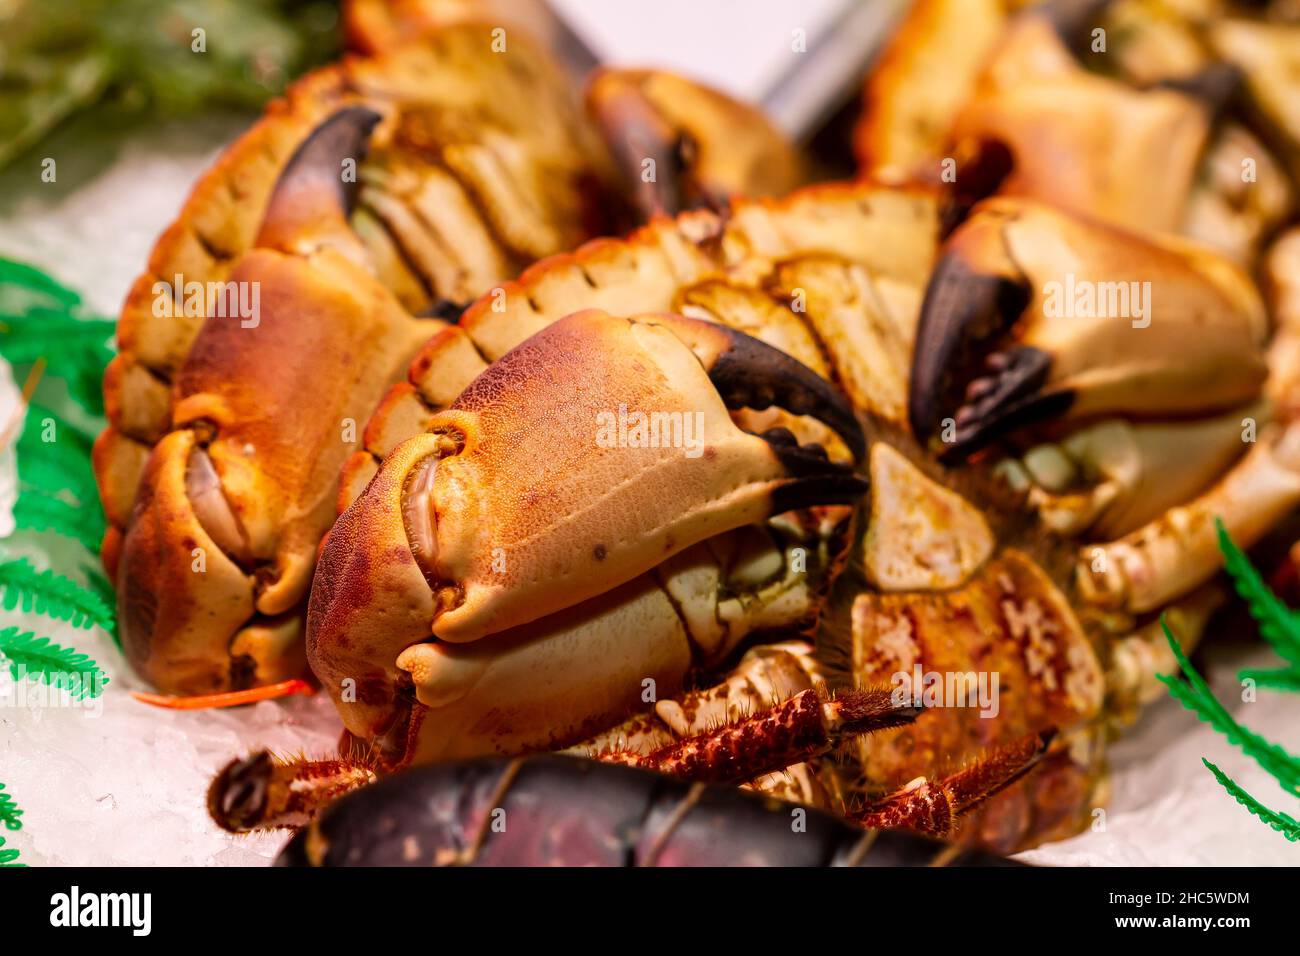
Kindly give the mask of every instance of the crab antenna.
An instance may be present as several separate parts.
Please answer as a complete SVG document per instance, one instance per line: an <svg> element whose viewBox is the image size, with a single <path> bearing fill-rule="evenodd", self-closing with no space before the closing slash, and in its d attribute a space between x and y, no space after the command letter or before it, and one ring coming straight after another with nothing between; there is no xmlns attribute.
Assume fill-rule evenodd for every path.
<svg viewBox="0 0 1300 956"><path fill-rule="evenodd" d="M300 679L292 679L281 682L237 691L221 692L205 695L183 696L164 695L145 692L131 692L134 698L144 703L163 708L185 710L211 709L237 706L300 694L309 696L315 694L316 688L307 681Z"/></svg>

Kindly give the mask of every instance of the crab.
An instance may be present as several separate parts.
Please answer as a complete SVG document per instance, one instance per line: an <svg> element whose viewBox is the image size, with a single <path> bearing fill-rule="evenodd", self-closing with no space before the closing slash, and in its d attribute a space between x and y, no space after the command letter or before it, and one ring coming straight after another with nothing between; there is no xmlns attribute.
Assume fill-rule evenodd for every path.
<svg viewBox="0 0 1300 956"><path fill-rule="evenodd" d="M122 461L150 461L124 546L109 533L133 660L160 685L191 693L271 682L300 669L301 609L313 567L305 654L347 729L337 758L321 761L235 760L208 795L215 820L231 829L302 824L336 797L414 764L557 749L822 805L864 826L905 827L1006 852L1077 831L1104 799L1105 739L1136 712L1171 661L1154 618L1163 609L1190 646L1218 604L1213 518L1249 546L1300 502L1300 467L1282 380L1294 327L1273 338L1259 294L1243 269L1289 212L1268 203L1227 257L1159 232L1104 190L1107 150L1077 149L1057 208L1038 201L1031 150L1006 148L1024 128L1012 83L968 113L976 172L950 190L875 180L803 190L778 201L722 200L783 163L756 163L774 139L763 133L716 152L671 111L686 95L649 73L615 76L593 103L599 124L643 139L629 150L581 152L622 206L660 215L634 234L559 252L590 233L570 205L538 220L507 204L479 224L495 243L540 220L548 257L505 283L524 252L466 282L467 310L443 257L482 247L420 244L393 193L437 198L422 215L446 214L448 176L403 181L403 124L351 90L326 101L269 194L264 223L238 247L239 269L264 269L293 336L319 349L317 315L341 354L359 342L375 351L356 391L300 380L291 392L326 397L295 420L292 452L240 432L290 421L246 406L249 377L188 396L180 383L255 372L286 354L280 343L262 354L211 319L178 359L184 371L158 448L115 450L123 433L111 429L96 457L119 497L135 478ZM1051 20L1032 13L1010 33L1007 74L1039 56L1108 123L1132 110L1178 117L1195 168L1215 140L1215 87L1142 91L1080 75ZM1051 283L1123 284L1152 283L1133 321L1044 322ZM656 159L668 189L619 186L618 154ZM1157 225L1185 233L1197 188L1172 182ZM1288 299L1286 245L1269 253L1275 312ZM333 174L372 142L357 196ZM936 673L978 706L926 701ZM417 45L345 68L376 78ZM379 403L354 444L335 433ZM229 587L193 576L200 557ZM407 380L383 391L412 351Z"/></svg>
<svg viewBox="0 0 1300 956"><path fill-rule="evenodd" d="M904 826L1005 852L1078 831L1104 799L1106 737L1135 714L1167 662L1152 614L1167 608L1190 646L1216 606L1215 564L1199 545L1216 514L1248 545L1300 499L1287 489L1263 505L1234 484L1280 447L1266 417L1266 312L1252 281L1227 258L1179 240L1141 235L1018 197L988 200L943 239L951 197L927 188L865 184L813 187L778 201L734 202L727 212L695 211L536 265L436 335L381 404L343 478L339 518L321 550L308 617L308 660L347 728L337 762L235 761L213 784L214 817L233 829L301 822L336 793L411 764L554 749L763 789L880 826ZM1043 323L1042 289L1056 276L1120 280L1128 267L1152 282L1150 321ZM981 706L919 705L933 676L961 676L960 691L997 676L1001 685ZM1174 489L1152 479L1161 457L1193 436L1207 460ZM887 685L896 693L876 724L836 717ZM1048 458L1078 451L1078 473L1046 482ZM1264 438L1243 455L1241 410L1255 410ZM1082 446L1106 450L1097 481ZM600 423L640 422L644 430L600 433ZM796 712L814 730L792 734ZM660 441L645 430L658 412Z"/></svg>
<svg viewBox="0 0 1300 956"><path fill-rule="evenodd" d="M894 182L919 176L956 182L977 198L992 193L1034 198L1136 231L1181 234L1217 249L1252 268L1273 235L1295 212L1296 151L1293 80L1286 64L1295 64L1297 28L1268 20L1221 16L1218 3L1169 4L1158 0L1062 0L1036 5L1004 0L925 0L915 5L867 79L864 111L856 133L857 156L865 173Z"/></svg>
<svg viewBox="0 0 1300 956"><path fill-rule="evenodd" d="M585 112L563 71L512 22L450 15L410 42L390 44L372 3L350 13L354 40L375 55L350 58L304 78L204 176L128 296L119 325L119 352L104 377L108 426L95 445L94 464L109 525L101 555L117 586L123 646L135 670L162 691L186 696L263 687L304 675L302 617L319 542L334 518L339 467L360 440L360 427L424 342L467 302L531 262L655 213L700 203L724 203L733 192L786 191L800 177L795 153L759 114L708 89L654 72L606 70L592 78ZM726 151L709 140L714 133L728 138ZM658 174L645 177L642 156Z"/></svg>

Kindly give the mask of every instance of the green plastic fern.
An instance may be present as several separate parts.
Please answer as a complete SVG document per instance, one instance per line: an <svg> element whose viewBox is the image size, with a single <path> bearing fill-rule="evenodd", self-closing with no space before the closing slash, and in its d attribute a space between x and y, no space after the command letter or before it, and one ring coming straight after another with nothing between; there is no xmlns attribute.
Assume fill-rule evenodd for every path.
<svg viewBox="0 0 1300 956"><path fill-rule="evenodd" d="M75 699L99 696L109 679L89 655L54 644L47 637L38 637L31 631L22 632L14 625L0 631L0 654L8 660L12 677L15 681L34 676L40 682L67 690Z"/></svg>
<svg viewBox="0 0 1300 956"><path fill-rule="evenodd" d="M88 454L96 436L96 431L79 425L45 405L32 400L28 405L28 413L26 434L30 432L29 439L47 444L44 432L47 420L55 427L54 440L47 445L62 444L68 436L74 439L74 447L80 446Z"/></svg>
<svg viewBox="0 0 1300 956"><path fill-rule="evenodd" d="M95 502L97 491L93 470L90 463L90 447L70 425L63 424L50 413L33 405L28 408L28 423L16 444L20 473L24 482L34 485L69 490L80 501L91 504ZM55 440L45 441L42 435L46 430L44 422L52 422Z"/></svg>
<svg viewBox="0 0 1300 956"><path fill-rule="evenodd" d="M14 802L12 796L4 791L6 786L0 782L0 822L6 830L15 831L22 829L21 819L23 812ZM21 867L26 865L18 861L19 851L15 849L4 849L5 838L0 837L0 867Z"/></svg>
<svg viewBox="0 0 1300 956"><path fill-rule="evenodd" d="M1300 841L1300 822L1285 813L1269 809L1252 796L1208 759L1202 758L1204 764L1228 793L1251 813L1292 842Z"/></svg>
<svg viewBox="0 0 1300 956"><path fill-rule="evenodd" d="M96 507L96 490L92 476L70 469L66 465L50 457L44 457L41 451L28 447L25 443L19 442L18 467L20 485L37 490L46 494L69 495L81 506L92 509Z"/></svg>
<svg viewBox="0 0 1300 956"><path fill-rule="evenodd" d="M111 321L73 318L46 309L33 309L20 316L7 315L0 319L6 327L3 342L3 354L13 364L27 364L44 357L50 365L58 364L60 358L72 355L91 354L111 357L111 349L108 344L114 332L114 325Z"/></svg>
<svg viewBox="0 0 1300 956"><path fill-rule="evenodd" d="M97 625L112 633L116 625L112 607L97 593L51 570L38 571L26 558L0 563L0 586L3 608L8 611L20 606L24 613L32 612L70 623L74 626L88 629Z"/></svg>
<svg viewBox="0 0 1300 956"><path fill-rule="evenodd" d="M34 267L17 261L0 259L0 286L12 286L24 289L33 294L40 295L68 310L80 305L81 298L75 291L63 286L55 280Z"/></svg>
<svg viewBox="0 0 1300 956"><path fill-rule="evenodd" d="M113 321L84 314L80 295L30 266L0 258L0 354L16 366L44 363L49 377L63 379L69 398L92 416L103 414L101 380L112 355ZM24 529L54 532L76 540L97 555L105 524L90 459L94 432L35 402L29 402L23 430L17 442L19 493L14 509L15 525ZM98 623L117 639L112 586L97 568L84 566L85 587L51 570L38 572L28 561L20 559L0 563L0 597L4 611L35 612L85 628ZM0 652L14 680L31 678L50 686L62 687L77 700L101 695L108 678L90 656L13 626L0 629ZM21 812L0 784L0 823L12 831L21 827ZM6 848L0 836L0 867L23 866L17 849Z"/></svg>
<svg viewBox="0 0 1300 956"><path fill-rule="evenodd" d="M112 357L113 322L109 319L84 314L80 296L32 267L8 260L0 260L0 355L16 366L25 366L44 359L52 373L64 380L70 397L89 412L97 416L103 412L101 383L103 370Z"/></svg>
<svg viewBox="0 0 1300 956"><path fill-rule="evenodd" d="M1238 673L1242 680L1253 680L1258 688L1286 691L1300 691L1300 617L1274 594L1245 555L1231 539L1221 521L1216 521L1219 543L1228 575L1266 640L1290 666L1276 669L1247 669ZM1159 676L1173 697L1258 763L1292 796L1300 795L1300 758L1242 726L1220 703L1202 677L1195 671L1162 615L1161 626L1186 683L1171 676ZM1300 841L1300 822L1287 814L1265 806L1208 759L1201 758L1221 786L1250 813L1291 841Z"/></svg>
<svg viewBox="0 0 1300 956"><path fill-rule="evenodd" d="M1270 589L1242 551L1232 541L1221 520L1216 519L1219 546L1224 558L1225 568L1238 594L1246 604L1251 615L1257 622L1262 636L1270 643L1279 656L1300 669L1300 616L1283 604Z"/></svg>
<svg viewBox="0 0 1300 956"><path fill-rule="evenodd" d="M19 851L15 849L4 849L4 838L0 836L0 867L23 867L27 865L18 861Z"/></svg>
<svg viewBox="0 0 1300 956"><path fill-rule="evenodd" d="M1300 693L1300 669L1294 668L1281 668L1277 669L1242 669L1237 676L1243 681L1249 680L1254 682L1258 688Z"/></svg>
<svg viewBox="0 0 1300 956"><path fill-rule="evenodd" d="M104 529L103 518L96 509L80 508L56 496L29 489L19 495L14 507L14 520L17 527L25 530L53 532L77 540L93 553L98 554Z"/></svg>
<svg viewBox="0 0 1300 956"><path fill-rule="evenodd" d="M22 826L21 819L23 812L14 802L12 796L4 791L6 786L0 782L0 823L7 829L13 831L19 830Z"/></svg>

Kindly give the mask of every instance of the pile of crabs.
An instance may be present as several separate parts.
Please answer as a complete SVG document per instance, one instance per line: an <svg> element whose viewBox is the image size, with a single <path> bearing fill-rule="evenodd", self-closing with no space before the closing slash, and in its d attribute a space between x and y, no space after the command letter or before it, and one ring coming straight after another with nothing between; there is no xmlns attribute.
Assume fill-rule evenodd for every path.
<svg viewBox="0 0 1300 956"><path fill-rule="evenodd" d="M806 861L859 863L929 858L934 845L883 831L900 828L1003 854L1080 831L1106 801L1105 749L1175 666L1157 616L1191 649L1224 601L1215 520L1243 547L1279 542L1300 499L1300 228L1300 28L1282 2L917 0L865 79L856 181L806 186L802 156L755 110L668 73L607 69L585 79L586 101L541 34L487 3L353 1L346 10L356 55L302 79L204 175L128 297L104 390L110 423L94 448L124 648L139 675L189 703L259 700L308 678L333 700L345 729L337 757L322 760L236 759L214 781L208 805L225 828L302 827L285 857L304 862ZM259 291L255 322L155 308L176 277ZM781 800L828 811L806 838Z"/></svg>

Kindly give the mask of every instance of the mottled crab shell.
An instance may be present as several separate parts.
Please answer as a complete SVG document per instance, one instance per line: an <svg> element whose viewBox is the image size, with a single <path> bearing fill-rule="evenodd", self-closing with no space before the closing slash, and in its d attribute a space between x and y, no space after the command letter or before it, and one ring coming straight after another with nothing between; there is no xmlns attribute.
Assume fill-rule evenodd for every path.
<svg viewBox="0 0 1300 956"><path fill-rule="evenodd" d="M937 195L927 190L896 190L865 184L808 188L779 201L737 202L726 219L703 211L659 221L620 241L601 240L539 264L470 307L460 325L434 338L411 366L411 380L391 391L366 429L367 450L350 461L341 496L342 514L322 554L308 620L309 657L352 734L424 757L507 751L576 743L640 708L641 679L655 676L661 694L670 693L694 655L713 662L752 627L805 621L808 599L776 600L771 610L705 600L725 585L716 569L691 561L649 583L642 577L579 607L466 644L432 641L436 597L414 555L401 501L409 474L436 446L435 436L405 440L433 428L469 381L520 342L582 306L628 315L643 309L681 312L747 331L795 354L823 377L834 375L856 403L901 423L905 413L905 349L939 228ZM772 408L745 426L758 432L778 424L792 428L803 441L825 442L835 460L847 451L827 427L807 416L772 418ZM423 727L411 740L390 741L389 729L398 721L407 732L400 699L414 679L414 696L428 708ZM632 662L600 680L581 680L577 668L542 667L584 646L592 663ZM557 448L512 482L569 458ZM598 376L560 377L560 389L593 385ZM535 482L520 493L533 498L550 494L548 484ZM657 485L644 491L667 501L668 487ZM808 319L790 310L806 298ZM537 386L557 383L543 368ZM578 556L593 562L594 540ZM515 718L528 707L535 720ZM548 406L520 419L529 423ZM569 649L544 646L561 639Z"/></svg>

